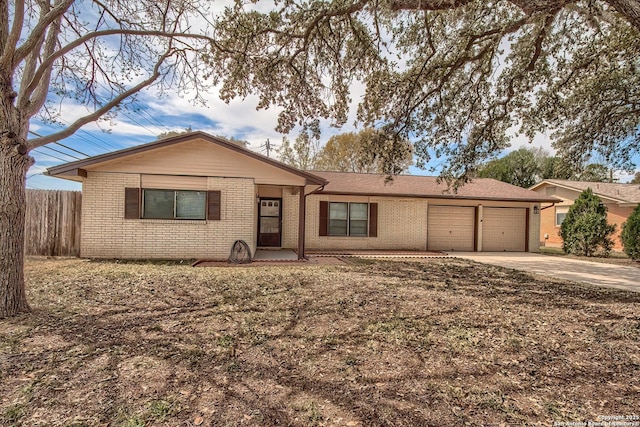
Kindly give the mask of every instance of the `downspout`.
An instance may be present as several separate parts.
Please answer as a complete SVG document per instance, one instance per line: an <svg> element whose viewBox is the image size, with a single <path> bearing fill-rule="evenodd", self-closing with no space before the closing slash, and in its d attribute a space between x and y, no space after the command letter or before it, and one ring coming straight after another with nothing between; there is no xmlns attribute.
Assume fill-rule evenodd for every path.
<svg viewBox="0 0 640 427"><path fill-rule="evenodd" d="M309 193L305 195L305 186L301 187L301 194L299 208L299 219L298 242L298 260L305 260L309 259L305 255L305 239L306 217L306 201L308 196L321 191L325 188L326 182L325 184Z"/></svg>

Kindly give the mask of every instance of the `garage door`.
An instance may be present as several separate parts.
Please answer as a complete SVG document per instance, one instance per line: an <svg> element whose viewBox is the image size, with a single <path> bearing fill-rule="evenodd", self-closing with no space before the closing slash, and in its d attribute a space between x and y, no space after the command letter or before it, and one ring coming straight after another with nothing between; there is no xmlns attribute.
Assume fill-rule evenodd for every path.
<svg viewBox="0 0 640 427"><path fill-rule="evenodd" d="M483 210L482 233L482 251L498 251L521 252L526 250L526 209L522 208L489 208L485 207Z"/></svg>
<svg viewBox="0 0 640 427"><path fill-rule="evenodd" d="M475 207L443 206L429 206L428 208L427 245L429 250L439 250L474 251L474 237Z"/></svg>

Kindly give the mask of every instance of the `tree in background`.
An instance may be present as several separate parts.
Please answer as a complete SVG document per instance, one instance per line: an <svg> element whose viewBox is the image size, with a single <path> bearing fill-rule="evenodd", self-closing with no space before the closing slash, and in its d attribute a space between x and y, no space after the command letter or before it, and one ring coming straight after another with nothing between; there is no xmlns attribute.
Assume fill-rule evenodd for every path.
<svg viewBox="0 0 640 427"><path fill-rule="evenodd" d="M492 178L522 187L527 188L545 179L554 179L599 182L613 182L612 170L600 163L591 163L584 166L574 164L558 156L550 156L546 150L539 148L533 148L525 147L509 153L503 157L489 161L478 168L477 177Z"/></svg>
<svg viewBox="0 0 640 427"><path fill-rule="evenodd" d="M638 205L623 225L621 236L621 240L623 245L624 251L632 260L640 260L640 205Z"/></svg>
<svg viewBox="0 0 640 427"><path fill-rule="evenodd" d="M216 42L208 35L206 9L199 0L111 0L107 2L63 0L47 1L0 1L0 121L2 128L0 135L0 318L29 310L24 287L25 182L27 169L35 162L29 154L33 149L69 136L88 123L111 117L118 108L123 108L140 91L153 85L161 92L170 88L192 93L199 100L203 93L213 82L203 77L206 71L200 55L205 46L214 47ZM64 126L57 132L28 140L30 120L35 117ZM61 121L59 106L66 102L88 106L88 113L67 125ZM192 31L194 15L198 17L199 32Z"/></svg>
<svg viewBox="0 0 640 427"><path fill-rule="evenodd" d="M279 156L281 161L291 166L304 170L311 170L315 169L319 150L319 141L311 136L308 132L301 132L296 138L293 144L284 136L281 146L276 150Z"/></svg>
<svg viewBox="0 0 640 427"><path fill-rule="evenodd" d="M158 140L176 136L192 132L192 130L191 126L190 126L181 131L169 131L158 134L157 138Z"/></svg>
<svg viewBox="0 0 640 427"><path fill-rule="evenodd" d="M581 193L569 210L561 226L560 236L563 240L563 252L586 256L594 256L599 250L603 255L608 256L614 243L610 236L615 232L616 226L607 222L607 209L600 199L590 188Z"/></svg>
<svg viewBox="0 0 640 427"><path fill-rule="evenodd" d="M379 173L392 175L406 172L413 162L411 144L407 141L401 141L388 137L383 131L372 129L366 129L356 133L350 132L330 137L326 144L317 155L316 169L328 171L368 173Z"/></svg>
<svg viewBox="0 0 640 427"><path fill-rule="evenodd" d="M576 172L575 167L569 162L567 162L559 156L550 156L548 157L544 157L540 165L539 176L539 180L549 179L570 180L574 180L578 177L578 172Z"/></svg>
<svg viewBox="0 0 640 427"><path fill-rule="evenodd" d="M526 188L530 187L539 181L541 159L544 154L544 150L534 150L527 148L521 148L508 154L501 158L493 160L480 167L478 173L478 177L485 178L492 178L518 186Z"/></svg>
<svg viewBox="0 0 640 427"><path fill-rule="evenodd" d="M414 155L422 166L434 155L448 159L442 176L463 181L476 170L476 166L510 146L509 130L518 123L521 132L533 138L537 132L553 129L553 146L563 158L580 166L595 150L608 162L627 166L640 145L640 68L637 61L640 50L640 0L596 0L587 2L546 0L510 0L498 2L423 0L384 0L373 2L350 0L318 0L310 2L279 2L262 14L253 2L235 2L215 24L220 46L207 58L216 76L222 80L222 96L225 100L257 94L260 108L281 107L277 129L285 133L310 119L326 118L339 127L348 121L352 82L363 82L366 91L358 106L358 121L368 127L381 128L396 139L414 141ZM387 146L372 147L382 152Z"/></svg>
<svg viewBox="0 0 640 427"><path fill-rule="evenodd" d="M633 184L640 184L640 172L636 172L633 179L632 179L630 183Z"/></svg>
<svg viewBox="0 0 640 427"><path fill-rule="evenodd" d="M612 171L604 165L596 163L592 163L585 166L581 173L579 175L579 179L577 179L581 181L594 182L613 182Z"/></svg>

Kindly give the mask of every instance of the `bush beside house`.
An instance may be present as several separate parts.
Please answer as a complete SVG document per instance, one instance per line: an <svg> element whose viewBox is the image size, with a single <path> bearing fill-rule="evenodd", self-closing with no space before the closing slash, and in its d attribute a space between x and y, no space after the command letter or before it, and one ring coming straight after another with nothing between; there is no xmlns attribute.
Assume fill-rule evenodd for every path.
<svg viewBox="0 0 640 427"><path fill-rule="evenodd" d="M625 223L624 223L621 235L624 251L631 259L640 260L640 205L638 205Z"/></svg>
<svg viewBox="0 0 640 427"><path fill-rule="evenodd" d="M607 208L599 197L589 188L583 191L570 208L561 226L560 235L564 241L562 247L565 253L587 256L595 256L598 252L607 257L612 249L614 243L610 236L615 232L616 226L607 222Z"/></svg>

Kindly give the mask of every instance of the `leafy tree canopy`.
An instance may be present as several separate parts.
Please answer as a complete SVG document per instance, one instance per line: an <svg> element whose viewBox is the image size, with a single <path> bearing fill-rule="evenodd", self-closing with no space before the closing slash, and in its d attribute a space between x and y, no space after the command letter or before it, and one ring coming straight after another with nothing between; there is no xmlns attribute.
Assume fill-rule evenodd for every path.
<svg viewBox="0 0 640 427"><path fill-rule="evenodd" d="M541 130L551 130L554 146L563 157L581 165L595 151L620 167L629 168L630 157L639 151L640 131L640 0L574 1L538 0L485 1L395 0L363 1L352 0L278 1L274 10L262 14L254 4L238 0L216 23L217 46L207 58L217 79L221 79L223 100L257 94L260 99L259 108L282 106L277 128L285 133L310 119L327 118L340 126L347 121L351 101L350 86L355 80L364 83L366 91L358 106L357 119L369 127L382 128L399 140L413 140L419 164L424 164L432 155L448 157L444 176L468 178L476 165L509 146L508 130L515 126L531 137Z"/></svg>
<svg viewBox="0 0 640 427"><path fill-rule="evenodd" d="M286 137L284 137L281 145L277 150L280 160L285 163L302 170L312 170L316 168L317 159L319 148L319 141L313 138L306 132L302 132L292 144Z"/></svg>
<svg viewBox="0 0 640 427"><path fill-rule="evenodd" d="M633 184L640 184L640 172L636 172L633 179L632 179L630 183Z"/></svg>
<svg viewBox="0 0 640 427"><path fill-rule="evenodd" d="M583 181L594 182L613 182L612 171L604 165L596 163L588 164L584 169L578 176L579 180Z"/></svg>
<svg viewBox="0 0 640 427"><path fill-rule="evenodd" d="M521 148L508 154L502 158L493 160L480 167L478 172L478 176L484 178L492 178L515 185L526 188L530 187L539 181L542 159L546 159L545 154L542 150L533 150L525 148Z"/></svg>
<svg viewBox="0 0 640 427"><path fill-rule="evenodd" d="M332 136L319 153L315 167L319 170L347 172L395 174L406 172L413 162L412 150L411 145L408 141L398 140L374 129L366 129L357 133L353 132Z"/></svg>
<svg viewBox="0 0 640 427"><path fill-rule="evenodd" d="M612 171L604 165L596 163L587 164L583 167L573 165L561 157L555 156L550 156L548 152L542 149L528 148L521 148L509 153L504 157L492 160L479 166L477 177L492 178L515 185L527 188L545 179L555 179L598 182L608 182L612 180Z"/></svg>
<svg viewBox="0 0 640 427"><path fill-rule="evenodd" d="M292 144L287 138L283 138L283 142L278 151L281 161L298 168L306 170L316 170L367 173L379 173L392 175L406 172L413 162L412 147L409 142L390 137L379 130L366 129L356 133L352 132L331 136L325 145L320 148L319 141L313 137L313 133L306 128ZM385 147L382 151L373 148Z"/></svg>
<svg viewBox="0 0 640 427"><path fill-rule="evenodd" d="M600 250L606 257L610 252L613 246L613 241L610 236L615 232L616 226L607 222L607 209L598 196L589 188L581 193L569 210L561 226L560 234L563 240L563 250L568 253L586 256L593 256Z"/></svg>

